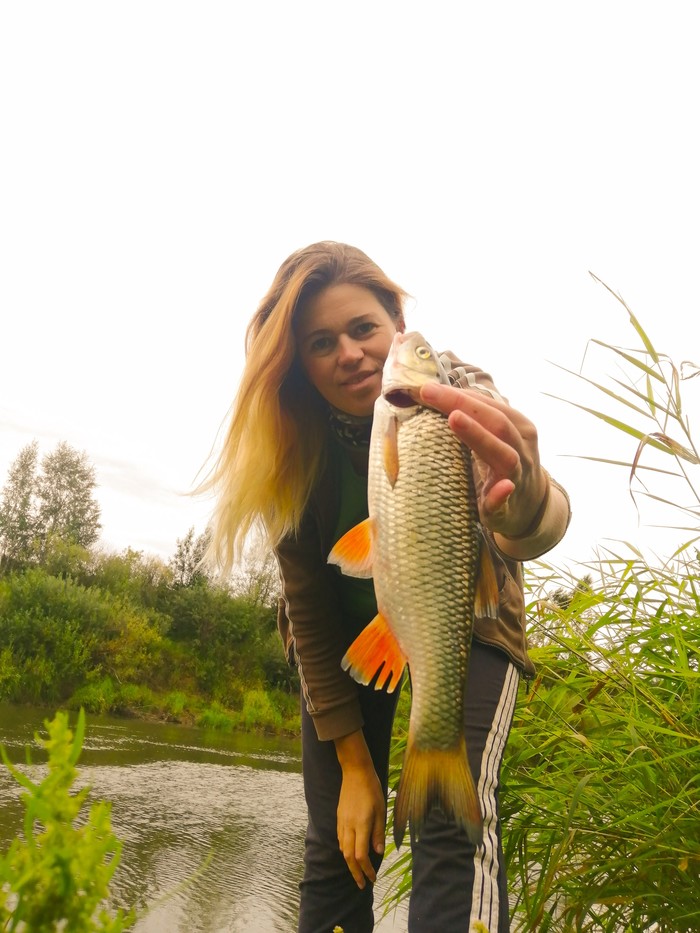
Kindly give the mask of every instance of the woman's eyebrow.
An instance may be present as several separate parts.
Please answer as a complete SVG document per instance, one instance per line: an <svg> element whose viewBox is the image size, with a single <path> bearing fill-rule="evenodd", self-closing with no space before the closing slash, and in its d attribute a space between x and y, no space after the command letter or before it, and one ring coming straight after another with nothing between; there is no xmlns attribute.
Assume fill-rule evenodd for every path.
<svg viewBox="0 0 700 933"><path fill-rule="evenodd" d="M322 336L326 336L331 334L334 332L328 328L320 328L303 335L302 336L301 341L305 343L318 337Z"/></svg>
<svg viewBox="0 0 700 933"><path fill-rule="evenodd" d="M333 327L324 327L315 329L302 337L304 342L319 336L325 336L337 332ZM358 315L348 320L344 325L346 327L351 327L357 324L362 323L372 316L371 314L366 313Z"/></svg>

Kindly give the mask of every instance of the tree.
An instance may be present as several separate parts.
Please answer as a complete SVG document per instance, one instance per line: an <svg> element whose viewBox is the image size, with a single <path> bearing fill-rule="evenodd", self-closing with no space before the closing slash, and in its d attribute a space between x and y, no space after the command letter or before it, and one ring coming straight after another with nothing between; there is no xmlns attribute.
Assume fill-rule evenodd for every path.
<svg viewBox="0 0 700 933"><path fill-rule="evenodd" d="M34 538L36 533L37 512L36 495L38 446L37 441L33 441L22 449L10 468L7 481L3 490L2 504L0 508L0 561L9 565L28 561L32 554Z"/></svg>
<svg viewBox="0 0 700 933"><path fill-rule="evenodd" d="M101 526L99 522L100 508L94 496L96 483L94 467L89 463L85 452L80 453L65 442L60 442L52 453L46 455L41 462L41 471L37 473L38 443L34 441L22 449L10 469L0 508L0 557L5 565L25 564L38 559L43 560L57 544L87 549L96 542Z"/></svg>
<svg viewBox="0 0 700 933"><path fill-rule="evenodd" d="M273 552L265 549L259 541L253 541L247 547L242 560L234 569L231 575L230 588L233 594L247 600L253 605L263 607L276 607L278 599L281 594L281 586L278 568Z"/></svg>
<svg viewBox="0 0 700 933"><path fill-rule="evenodd" d="M194 527L191 527L183 539L177 539L177 547L176 552L169 564L173 574L173 584L177 587L190 587L209 580L209 575L202 565L202 561L209 543L211 533L209 529L195 538Z"/></svg>
<svg viewBox="0 0 700 933"><path fill-rule="evenodd" d="M66 442L61 441L53 451L42 459L42 473L37 480L38 510L38 527L40 531L42 552L50 540L55 537L89 548L98 539L100 527L100 507L94 496L96 483L94 466L89 463L86 452L79 453Z"/></svg>

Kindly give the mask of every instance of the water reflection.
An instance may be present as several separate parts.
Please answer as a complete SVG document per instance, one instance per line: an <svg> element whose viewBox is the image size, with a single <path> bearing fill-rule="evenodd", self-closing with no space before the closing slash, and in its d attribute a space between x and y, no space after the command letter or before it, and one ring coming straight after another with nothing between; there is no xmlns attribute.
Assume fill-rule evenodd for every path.
<svg viewBox="0 0 700 933"><path fill-rule="evenodd" d="M305 821L298 740L214 733L172 725L89 717L84 751L79 763L80 783L92 786L91 800L106 799L112 803L112 826L124 845L121 864L113 879L114 906L136 905L144 913L134 929L139 933L289 933L295 929ZM24 749L36 731L42 731L47 712L0 706L0 738L14 762L24 762ZM19 828L21 816L17 787L4 768L0 768L0 845L3 849ZM377 933L406 930L404 912L376 923ZM35 775L43 770L39 749L32 750Z"/></svg>
<svg viewBox="0 0 700 933"><path fill-rule="evenodd" d="M123 863L128 870L115 879L115 892L124 902L138 894L138 904L151 904L166 890L172 894L135 927L143 933L167 929L214 931L233 930L289 931L294 928L296 899L304 825L303 812L284 806L285 796L295 798L300 790L299 774L187 762L162 762L131 767L125 773L114 769L89 768L85 775L97 792L114 801L113 828L124 842ZM129 814L126 823L120 817Z"/></svg>

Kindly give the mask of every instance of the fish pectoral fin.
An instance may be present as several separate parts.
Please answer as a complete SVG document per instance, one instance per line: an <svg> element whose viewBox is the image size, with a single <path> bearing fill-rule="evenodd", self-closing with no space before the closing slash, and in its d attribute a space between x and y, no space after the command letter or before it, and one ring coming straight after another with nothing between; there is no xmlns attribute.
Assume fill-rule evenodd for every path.
<svg viewBox="0 0 700 933"><path fill-rule="evenodd" d="M355 680L365 685L369 684L373 677L379 672L375 686L377 690L382 689L388 682L387 691L392 693L399 684L406 662L406 658L385 618L379 613L351 644L341 662L342 668L350 673Z"/></svg>
<svg viewBox="0 0 700 933"><path fill-rule="evenodd" d="M393 490L399 473L398 430L398 419L394 416L389 419L387 423L383 439L383 462L385 474Z"/></svg>
<svg viewBox="0 0 700 933"><path fill-rule="evenodd" d="M485 541L481 544L481 551L479 561L479 570L475 596L474 613L476 617L483 618L497 619L499 607L499 588L492 556L489 548Z"/></svg>
<svg viewBox="0 0 700 933"><path fill-rule="evenodd" d="M373 550L372 519L368 518L352 528L337 541L329 554L328 563L339 566L342 572L347 575L360 578L368 578L372 577Z"/></svg>

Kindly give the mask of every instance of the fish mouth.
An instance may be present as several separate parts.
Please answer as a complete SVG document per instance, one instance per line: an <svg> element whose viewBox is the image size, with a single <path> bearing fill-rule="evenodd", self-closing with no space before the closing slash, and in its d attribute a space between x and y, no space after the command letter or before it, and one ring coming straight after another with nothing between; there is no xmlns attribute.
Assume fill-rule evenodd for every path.
<svg viewBox="0 0 700 933"><path fill-rule="evenodd" d="M397 408L403 409L415 406L420 403L419 398L416 397L420 389L405 387L392 389L384 394L385 400L391 405Z"/></svg>

